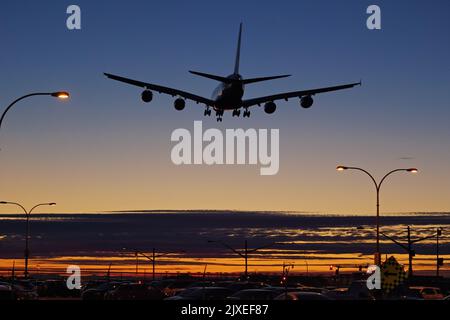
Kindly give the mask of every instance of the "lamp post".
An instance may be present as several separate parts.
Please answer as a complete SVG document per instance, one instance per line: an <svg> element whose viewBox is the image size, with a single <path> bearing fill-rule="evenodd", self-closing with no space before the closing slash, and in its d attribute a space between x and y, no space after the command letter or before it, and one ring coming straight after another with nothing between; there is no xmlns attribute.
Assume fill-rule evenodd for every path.
<svg viewBox="0 0 450 320"><path fill-rule="evenodd" d="M274 245L280 243L274 242L264 246L249 250L248 247L248 242L246 239L245 241L243 250L237 250L225 243L221 241L212 240L208 240L208 243L217 243L230 250L241 257L245 260L245 271L244 275L246 280L248 279L248 255L256 252L262 249L268 248Z"/></svg>
<svg viewBox="0 0 450 320"><path fill-rule="evenodd" d="M376 190L376 265L380 265L381 261L380 246L379 239L380 241L380 225L379 221L380 211L380 190L383 183L389 176L395 173L400 172L418 173L418 169L414 168L400 169L396 169L389 172L378 182L371 173L364 169L357 167L339 166L335 169L340 172L348 170L355 170L363 172L369 176L373 182L375 186Z"/></svg>
<svg viewBox="0 0 450 320"><path fill-rule="evenodd" d="M65 100L69 98L70 96L69 92L63 91L57 91L59 92L43 93L45 92L34 93L28 94L21 97L12 102L5 110L2 115L0 119L0 130L2 125L2 124L6 115L11 108L18 102L27 98L35 96L49 96L57 98L61 100Z"/></svg>
<svg viewBox="0 0 450 320"><path fill-rule="evenodd" d="M26 216L26 228L25 249L24 255L25 263L25 267L24 272L25 278L28 278L28 271L29 249L29 232L30 234L29 222L31 213L37 208L41 206L53 206L57 204L53 202L51 203L43 203L36 205L29 210L29 211L25 209L25 207L18 203L13 202L1 201L0 200L0 204L5 205L14 205L20 207L24 212Z"/></svg>

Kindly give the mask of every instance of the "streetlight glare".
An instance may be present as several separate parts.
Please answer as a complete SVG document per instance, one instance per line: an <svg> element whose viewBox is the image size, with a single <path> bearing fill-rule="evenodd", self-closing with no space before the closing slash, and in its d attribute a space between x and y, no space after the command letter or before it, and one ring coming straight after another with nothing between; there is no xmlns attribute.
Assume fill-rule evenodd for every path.
<svg viewBox="0 0 450 320"><path fill-rule="evenodd" d="M51 94L54 97L56 97L63 100L67 99L71 96L70 95L69 93L64 91L59 91L61 92L55 92Z"/></svg>
<svg viewBox="0 0 450 320"><path fill-rule="evenodd" d="M409 172L412 173L417 173L420 171L416 168L411 168L406 170Z"/></svg>
<svg viewBox="0 0 450 320"><path fill-rule="evenodd" d="M338 171L343 171L349 169L347 167L343 166L339 166L335 169Z"/></svg>

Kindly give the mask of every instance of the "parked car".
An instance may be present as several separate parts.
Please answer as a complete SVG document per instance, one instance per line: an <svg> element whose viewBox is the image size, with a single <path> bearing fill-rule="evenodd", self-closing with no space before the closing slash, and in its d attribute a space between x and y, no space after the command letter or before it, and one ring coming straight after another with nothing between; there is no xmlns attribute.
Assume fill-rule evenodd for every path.
<svg viewBox="0 0 450 320"><path fill-rule="evenodd" d="M174 296L164 299L169 301L180 300L223 300L232 294L232 291L226 288L220 287L196 287L186 289Z"/></svg>
<svg viewBox="0 0 450 320"><path fill-rule="evenodd" d="M421 297L426 300L440 300L444 299L444 296L439 288L433 287L410 287L409 289L410 291L416 293L414 294L420 297Z"/></svg>
<svg viewBox="0 0 450 320"><path fill-rule="evenodd" d="M320 293L312 292L290 292L286 293L283 293L277 296L274 300L294 300L307 301L320 300L318 301L332 300L332 299Z"/></svg>
<svg viewBox="0 0 450 320"><path fill-rule="evenodd" d="M336 289L329 290L325 295L331 299L336 300L348 300L349 295L348 294L348 288L334 288Z"/></svg>
<svg viewBox="0 0 450 320"><path fill-rule="evenodd" d="M301 292L312 292L321 293L323 294L328 292L329 290L324 288L312 287L300 286L302 287L298 287L296 291Z"/></svg>
<svg viewBox="0 0 450 320"><path fill-rule="evenodd" d="M104 300L105 293L109 291L113 290L118 287L121 283L119 282L106 282L95 287L87 289L82 291L81 295L81 299L84 300Z"/></svg>
<svg viewBox="0 0 450 320"><path fill-rule="evenodd" d="M36 287L33 282L32 282L28 280L17 280L12 283L11 286L14 296L15 300L36 300L38 299L38 295Z"/></svg>
<svg viewBox="0 0 450 320"><path fill-rule="evenodd" d="M246 289L248 290L243 290L239 291L228 297L227 296L227 300L245 300L249 301L254 300L258 301L259 300L272 300L282 292L282 290L278 290L258 289Z"/></svg>
<svg viewBox="0 0 450 320"><path fill-rule="evenodd" d="M348 289L347 294L347 299L352 300L374 300L374 296L372 294L371 290L369 290L367 284L366 280L356 280L351 283Z"/></svg>
<svg viewBox="0 0 450 320"><path fill-rule="evenodd" d="M122 284L118 286L114 289L106 292L104 296L105 300L161 300L165 297L164 293L157 289L146 284L136 283L131 283L129 284Z"/></svg>
<svg viewBox="0 0 450 320"><path fill-rule="evenodd" d="M242 290L253 289L258 289L266 287L264 284L257 282L231 282L223 284L220 283L215 284L218 286L225 287L232 291L234 293Z"/></svg>
<svg viewBox="0 0 450 320"><path fill-rule="evenodd" d="M45 281L45 282L39 290L41 296L48 297L60 298L75 297L79 296L80 292L80 290L69 290L67 286L66 281L61 279L62 280L49 280Z"/></svg>
<svg viewBox="0 0 450 320"><path fill-rule="evenodd" d="M15 300L15 299L12 288L8 283L0 283L0 301L8 301Z"/></svg>
<svg viewBox="0 0 450 320"><path fill-rule="evenodd" d="M172 296L176 295L192 285L193 283L193 281L174 281L169 284L163 289L164 294L169 297Z"/></svg>

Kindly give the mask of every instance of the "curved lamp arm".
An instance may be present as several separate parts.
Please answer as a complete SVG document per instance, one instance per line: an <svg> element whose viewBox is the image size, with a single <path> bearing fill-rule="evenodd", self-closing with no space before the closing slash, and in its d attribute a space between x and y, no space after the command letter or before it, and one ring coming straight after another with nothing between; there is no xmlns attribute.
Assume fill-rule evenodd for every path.
<svg viewBox="0 0 450 320"><path fill-rule="evenodd" d="M13 205L20 207L24 212L27 217L37 208L41 206L53 206L57 204L55 203L42 203L37 205L32 208L30 209L32 210L27 211L25 207L18 203L14 202L0 201L0 204L4 204Z"/></svg>
<svg viewBox="0 0 450 320"><path fill-rule="evenodd" d="M0 130L5 117L9 110L18 102L29 97L36 96L50 96L55 97L61 99L68 99L70 95L68 92L62 91L58 91L60 92L49 92L51 93L45 92L41 92L28 94L21 97L12 102L5 110L2 115L0 119Z"/></svg>
<svg viewBox="0 0 450 320"><path fill-rule="evenodd" d="M370 177L374 184L376 189L378 190L379 188L379 186L373 175L366 170L358 167L354 167L338 166L337 169L338 171L349 170L355 170L360 171L364 173Z"/></svg>
<svg viewBox="0 0 450 320"><path fill-rule="evenodd" d="M37 208L41 206L53 206L57 204L55 203L41 203L43 204L39 204L30 209L30 210L28 214L30 214Z"/></svg>
<svg viewBox="0 0 450 320"><path fill-rule="evenodd" d="M0 204L14 205L19 207L23 210L26 215L28 215L28 212L21 204L13 202L1 201Z"/></svg>
<svg viewBox="0 0 450 320"><path fill-rule="evenodd" d="M410 168L406 169L397 169L393 170L385 175L381 180L378 186L378 189L382 188L381 187L381 186L388 176L392 175L393 173L400 172L405 172L416 173L419 171L415 168Z"/></svg>

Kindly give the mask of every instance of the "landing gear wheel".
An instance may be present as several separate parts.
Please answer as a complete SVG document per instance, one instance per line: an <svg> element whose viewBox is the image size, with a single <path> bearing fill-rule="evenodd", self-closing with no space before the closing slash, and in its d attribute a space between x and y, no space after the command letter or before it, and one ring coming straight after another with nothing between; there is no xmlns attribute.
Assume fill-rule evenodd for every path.
<svg viewBox="0 0 450 320"><path fill-rule="evenodd" d="M204 112L204 116L211 116L211 110L210 109L206 109Z"/></svg>

